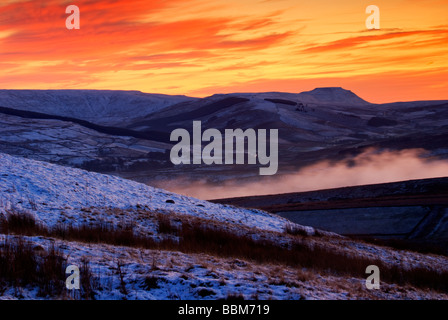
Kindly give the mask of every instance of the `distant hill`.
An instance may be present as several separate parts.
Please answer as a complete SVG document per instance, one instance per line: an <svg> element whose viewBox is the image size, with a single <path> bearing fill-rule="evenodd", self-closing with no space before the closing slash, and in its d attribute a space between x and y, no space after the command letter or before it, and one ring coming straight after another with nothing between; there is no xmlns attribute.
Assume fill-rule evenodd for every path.
<svg viewBox="0 0 448 320"><path fill-rule="evenodd" d="M428 244L434 244L443 248L448 254L448 177L361 186L339 188L315 191L264 196L255 196L213 200L212 202L250 208L256 208L272 212L289 219L294 222L315 227L345 235L361 237L371 237L383 239L399 239L413 243Z"/></svg>
<svg viewBox="0 0 448 320"><path fill-rule="evenodd" d="M157 112L162 109L177 103L196 100L197 99L184 96L173 96L158 94L151 94L134 91L94 90L0 90L0 106L26 111L36 112L79 119L102 125L122 125L149 114Z"/></svg>
<svg viewBox="0 0 448 320"><path fill-rule="evenodd" d="M299 93L299 99L305 102L335 104L355 106L358 105L369 105L370 103L364 100L351 91L338 87L325 87L321 88L317 88L311 91Z"/></svg>
<svg viewBox="0 0 448 320"><path fill-rule="evenodd" d="M332 233L292 223L281 217L264 211L211 203L169 192L117 177L0 154L0 223L1 299L45 299L140 300L212 300L235 299L241 300L358 299L447 299L448 258L368 244ZM365 270L368 265L377 265L381 271L381 290L367 290L364 286L366 279ZM80 283L79 290L68 291L66 286L67 266L79 267Z"/></svg>
<svg viewBox="0 0 448 320"><path fill-rule="evenodd" d="M309 92L295 93L272 92L219 94L203 98L149 94L136 91L82 90L0 90L0 152L101 172L111 173L142 182L154 184L161 180L171 179L175 177L220 182L238 177L240 181L258 178L259 169L257 165L245 166L232 165L212 166L175 166L170 162L169 153L173 144L170 140L170 134L174 129L183 128L191 132L193 120L202 121L202 129L215 128L222 132L226 129L279 129L279 174L287 174L320 161L336 161L349 159L372 147L381 150L398 150L418 148L427 151L428 156L448 158L448 101L424 101L383 104L370 104L351 91L336 87L332 88L317 88Z"/></svg>

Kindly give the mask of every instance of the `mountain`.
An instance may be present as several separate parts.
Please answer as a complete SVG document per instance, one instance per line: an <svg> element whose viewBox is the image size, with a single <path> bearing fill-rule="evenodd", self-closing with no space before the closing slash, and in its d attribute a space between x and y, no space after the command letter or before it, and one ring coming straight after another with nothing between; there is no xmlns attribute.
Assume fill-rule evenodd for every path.
<svg viewBox="0 0 448 320"><path fill-rule="evenodd" d="M191 180L221 183L238 178L240 182L258 180L259 165L240 166L234 165L209 166L205 165L175 166L170 162L169 154L173 144L170 140L170 134L174 129L183 128L191 132L193 120L202 121L202 129L215 128L222 132L226 129L279 129L279 175L286 175L321 161L346 161L368 150L390 150L421 149L427 157L448 158L448 101L425 101L378 104L368 103L350 91L339 88L318 88L308 92L298 93L287 93L275 92L218 94L203 98L146 94L140 92L80 90L43 91L35 90L1 90L0 96L0 152L116 175L153 185L163 185L176 179L187 188Z"/></svg>
<svg viewBox="0 0 448 320"><path fill-rule="evenodd" d="M204 201L179 195L116 177L0 154L0 275L2 299L95 299L158 300L239 299L263 300L268 299L447 299L448 259L443 256L427 255L357 242L338 235L291 223L281 217L256 209L246 209ZM381 290L368 290L365 286L365 268L373 263L381 268ZM80 288L75 290L66 289L66 266L78 267L80 276Z"/></svg>
<svg viewBox="0 0 448 320"><path fill-rule="evenodd" d="M307 103L326 104L324 103L330 104L350 106L356 106L369 105L370 103L362 99L355 94L351 91L338 87L326 87L322 88L317 88L311 91L303 92L298 95L301 100Z"/></svg>
<svg viewBox="0 0 448 320"><path fill-rule="evenodd" d="M36 112L46 114L74 118L91 122L100 125L121 126L126 123L134 121L151 113L155 113L164 108L181 102L197 100L196 99L184 96L173 96L158 94L149 94L136 91L89 90L0 90L0 106L26 111Z"/></svg>

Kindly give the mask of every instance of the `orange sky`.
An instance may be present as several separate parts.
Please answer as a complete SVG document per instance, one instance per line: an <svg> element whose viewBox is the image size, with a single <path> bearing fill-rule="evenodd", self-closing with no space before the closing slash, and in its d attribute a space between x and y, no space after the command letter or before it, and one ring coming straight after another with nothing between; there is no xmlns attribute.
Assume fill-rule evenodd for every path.
<svg viewBox="0 0 448 320"><path fill-rule="evenodd" d="M299 92L321 86L340 86L351 90L370 102L436 99L448 99L448 0L376 0L372 1L288 0L101 0L68 1L63 0L2 0L0 6L0 89L99 89L140 90L144 92L204 96L216 93L274 91ZM366 6L375 3L381 10L381 31L368 31L365 26ZM81 30L67 30L65 26L65 8L71 4L77 5L81 12Z"/></svg>

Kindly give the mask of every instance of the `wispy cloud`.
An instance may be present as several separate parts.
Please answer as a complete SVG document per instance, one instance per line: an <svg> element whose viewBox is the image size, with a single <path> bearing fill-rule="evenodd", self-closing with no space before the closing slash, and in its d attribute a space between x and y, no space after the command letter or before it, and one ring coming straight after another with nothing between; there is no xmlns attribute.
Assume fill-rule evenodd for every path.
<svg viewBox="0 0 448 320"><path fill-rule="evenodd" d="M405 37L422 36L426 39L431 39L425 42L429 42L433 45L440 45L444 43L448 40L448 29L437 29L435 30L428 30L408 31L384 33L373 35L366 35L354 37L349 37L323 44L313 45L303 50L306 53L318 53L336 50L345 50L355 48L353 47L383 45L375 43L385 40L396 40ZM406 44L410 44L409 40L408 42L403 42Z"/></svg>

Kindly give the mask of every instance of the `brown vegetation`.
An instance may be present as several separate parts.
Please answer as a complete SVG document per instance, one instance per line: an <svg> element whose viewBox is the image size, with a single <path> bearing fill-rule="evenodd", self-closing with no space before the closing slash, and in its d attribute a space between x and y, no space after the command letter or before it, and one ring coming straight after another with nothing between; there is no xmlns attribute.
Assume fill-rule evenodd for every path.
<svg viewBox="0 0 448 320"><path fill-rule="evenodd" d="M119 228L104 224L57 227L52 230L46 229L36 223L30 216L15 213L8 215L6 220L1 223L1 230L27 235L40 233L44 235L67 240L74 240L86 242L103 243L152 249L178 251L186 253L204 253L216 256L238 258L255 261L261 263L272 263L314 270L321 273L364 278L366 266L376 265L380 268L382 280L401 285L410 285L421 288L428 288L443 292L448 292L448 272L432 270L423 268L404 269L396 265L390 265L379 259L374 259L358 255L350 255L339 250L332 249L322 244L311 245L307 236L299 235L290 237L290 242L288 246L283 246L271 240L255 240L250 236L234 230L221 228L216 225L206 224L201 220L189 217L182 220L181 228L173 227L173 223L166 215L160 214L155 215L159 222L159 231L170 234L170 238L159 240L146 236L137 235L133 232L132 227ZM27 273L13 274L24 281L29 281ZM27 260L26 256L35 257L27 250L23 255L16 256Z"/></svg>
<svg viewBox="0 0 448 320"><path fill-rule="evenodd" d="M52 247L48 250L35 250L32 245L21 238L6 238L0 245L0 287L5 288L7 285L15 287L23 287L29 285L34 285L39 287L39 296L52 296L61 294L65 286L65 274L66 262L61 253L56 248Z"/></svg>

